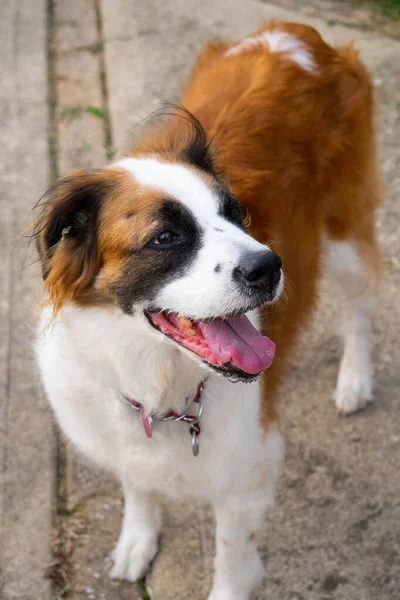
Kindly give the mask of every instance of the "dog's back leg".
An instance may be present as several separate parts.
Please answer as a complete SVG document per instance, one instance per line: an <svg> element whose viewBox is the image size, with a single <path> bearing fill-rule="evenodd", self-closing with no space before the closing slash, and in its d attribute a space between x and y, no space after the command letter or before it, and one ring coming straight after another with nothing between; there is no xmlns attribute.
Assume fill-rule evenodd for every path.
<svg viewBox="0 0 400 600"><path fill-rule="evenodd" d="M375 297L381 274L381 255L375 236L374 225L372 221L369 226L364 228L364 232L356 232L355 238L338 241L329 240L327 246L328 266L342 287L345 293L344 318L343 322L344 342L344 350L341 362L335 395L335 400L338 411L344 414L350 414L362 408L369 402L373 400L371 354L371 313L375 303Z"/></svg>
<svg viewBox="0 0 400 600"><path fill-rule="evenodd" d="M340 113L343 119L342 125L345 129L342 138L343 148L330 181L332 185L331 193L326 197L325 228L327 247L328 266L345 291L344 338L344 351L341 363L335 396L337 410L345 415L363 408L372 398L371 339L371 313L382 271L380 250L376 239L375 222L376 209L382 202L383 194L376 140L377 125L374 94L370 78L351 44L338 49L338 59L341 66L337 81L342 105Z"/></svg>

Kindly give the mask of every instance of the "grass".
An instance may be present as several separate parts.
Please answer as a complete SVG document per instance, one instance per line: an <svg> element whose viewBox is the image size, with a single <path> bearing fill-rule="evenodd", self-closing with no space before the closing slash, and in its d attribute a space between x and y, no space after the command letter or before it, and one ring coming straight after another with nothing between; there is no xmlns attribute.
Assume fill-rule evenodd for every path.
<svg viewBox="0 0 400 600"><path fill-rule="evenodd" d="M117 150L114 146L107 146L105 149L105 153L106 157L108 160L112 160L114 158L118 151Z"/></svg>
<svg viewBox="0 0 400 600"><path fill-rule="evenodd" d="M371 7L377 10L386 17L391 19L396 20L400 19L400 0L376 0L371 3Z"/></svg>
<svg viewBox="0 0 400 600"><path fill-rule="evenodd" d="M151 600L149 593L146 588L146 583L145 579L143 579L139 582L140 588L140 596L141 600Z"/></svg>
<svg viewBox="0 0 400 600"><path fill-rule="evenodd" d="M63 120L69 122L74 120L84 113L87 113L99 119L106 120L106 112L102 109L92 105L83 106L81 105L77 105L61 109L59 113L59 117Z"/></svg>
<svg viewBox="0 0 400 600"><path fill-rule="evenodd" d="M90 114L98 118L102 119L106 119L106 115L105 111L99 108L94 106L89 105L84 108L85 112Z"/></svg>

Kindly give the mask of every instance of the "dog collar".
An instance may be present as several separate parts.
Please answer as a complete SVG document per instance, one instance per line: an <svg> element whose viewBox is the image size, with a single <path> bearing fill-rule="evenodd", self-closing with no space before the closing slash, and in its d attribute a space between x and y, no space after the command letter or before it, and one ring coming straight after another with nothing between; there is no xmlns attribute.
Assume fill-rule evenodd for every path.
<svg viewBox="0 0 400 600"><path fill-rule="evenodd" d="M190 425L189 431L191 435L191 440L192 452L194 456L198 456L199 452L199 437L201 430L199 423L203 412L203 406L202 393L206 380L203 380L198 387L192 402L198 404L198 408L197 415L191 415L185 412L179 414L172 410L156 415L147 412L144 406L140 403L133 399L121 394L121 398L123 402L141 414L142 422L145 434L148 438L152 438L152 432L154 421L166 421L183 422Z"/></svg>

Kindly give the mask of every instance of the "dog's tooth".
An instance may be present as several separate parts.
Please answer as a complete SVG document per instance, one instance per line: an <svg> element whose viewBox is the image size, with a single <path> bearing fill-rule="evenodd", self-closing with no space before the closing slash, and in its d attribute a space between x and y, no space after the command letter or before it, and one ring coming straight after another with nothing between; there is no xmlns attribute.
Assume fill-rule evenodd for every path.
<svg viewBox="0 0 400 600"><path fill-rule="evenodd" d="M193 328L189 328L188 331L191 336L196 336L198 335L196 330Z"/></svg>
<svg viewBox="0 0 400 600"><path fill-rule="evenodd" d="M190 319L186 318L187 317L178 316L177 318L180 323L185 327L191 327L192 323Z"/></svg>

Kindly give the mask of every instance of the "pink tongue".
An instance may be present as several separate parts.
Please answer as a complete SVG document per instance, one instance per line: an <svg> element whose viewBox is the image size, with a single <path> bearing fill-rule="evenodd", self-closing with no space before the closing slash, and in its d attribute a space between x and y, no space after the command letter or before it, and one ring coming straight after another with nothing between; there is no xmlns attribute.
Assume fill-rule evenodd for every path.
<svg viewBox="0 0 400 600"><path fill-rule="evenodd" d="M219 362L223 364L231 361L242 370L250 374L256 374L269 367L272 363L275 352L275 344L267 337L262 336L251 323L247 317L245 315L229 319L216 319L209 322L199 320L198 325L210 349Z"/></svg>

